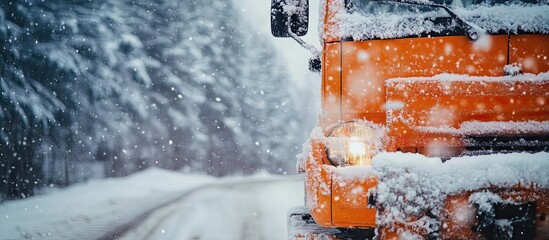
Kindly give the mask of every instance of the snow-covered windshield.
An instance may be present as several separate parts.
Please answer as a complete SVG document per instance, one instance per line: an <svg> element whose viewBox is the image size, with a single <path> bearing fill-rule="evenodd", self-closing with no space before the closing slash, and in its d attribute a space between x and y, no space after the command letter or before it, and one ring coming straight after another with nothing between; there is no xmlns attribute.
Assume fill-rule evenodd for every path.
<svg viewBox="0 0 549 240"><path fill-rule="evenodd" d="M396 3L389 0L385 1L373 0L349 0L347 3L347 9L352 12L358 12L367 15L399 14L397 15L408 14L415 14L436 11L441 9L429 6L412 5ZM450 6L450 7L454 7L470 9L474 9L480 6L484 7L497 6L522 5L526 6L531 5L549 5L549 0L515 0L511 1L507 0L435 0L430 0L426 2Z"/></svg>
<svg viewBox="0 0 549 240"><path fill-rule="evenodd" d="M348 12L336 15L340 24L334 33L342 38L351 37L356 40L393 38L426 35L463 35L463 30L451 18L449 14L441 8L416 4L403 4L398 2L366 0L348 0L346 8ZM521 32L549 34L549 0L544 0L433 0L425 2L448 6L458 16L468 23L480 28L488 33L494 34L517 33Z"/></svg>

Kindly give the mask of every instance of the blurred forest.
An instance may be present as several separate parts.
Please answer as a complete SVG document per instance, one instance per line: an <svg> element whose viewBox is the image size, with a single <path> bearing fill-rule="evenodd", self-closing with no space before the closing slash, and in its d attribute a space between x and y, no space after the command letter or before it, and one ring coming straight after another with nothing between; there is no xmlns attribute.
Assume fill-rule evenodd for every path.
<svg viewBox="0 0 549 240"><path fill-rule="evenodd" d="M123 0L74 0L58 1L36 0L1 0L0 8L0 200L27 197L46 185L65 186L94 177L119 177L153 166L169 169L188 169L217 176L232 174L249 174L263 169L279 174L293 168L295 155L300 150L305 130L299 119L305 118L290 96L291 82L269 40L253 32L230 0L161 0L145 1Z"/></svg>

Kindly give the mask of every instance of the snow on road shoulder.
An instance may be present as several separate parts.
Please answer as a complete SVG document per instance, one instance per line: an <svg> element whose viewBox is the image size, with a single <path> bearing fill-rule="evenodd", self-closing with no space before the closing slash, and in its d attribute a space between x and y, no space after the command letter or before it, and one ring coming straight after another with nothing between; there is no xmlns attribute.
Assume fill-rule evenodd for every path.
<svg viewBox="0 0 549 240"><path fill-rule="evenodd" d="M93 180L87 183L77 184L68 188L52 193L29 198L24 200L12 201L0 205L0 239L96 239L108 231L135 218L141 213L179 197L181 193L193 187L212 182L214 178L208 176L184 174L152 168L124 178Z"/></svg>

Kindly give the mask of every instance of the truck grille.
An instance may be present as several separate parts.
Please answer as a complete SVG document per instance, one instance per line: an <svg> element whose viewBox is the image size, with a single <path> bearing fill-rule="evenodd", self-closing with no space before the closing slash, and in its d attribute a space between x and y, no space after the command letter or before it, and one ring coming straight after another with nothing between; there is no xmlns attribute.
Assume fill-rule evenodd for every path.
<svg viewBox="0 0 549 240"><path fill-rule="evenodd" d="M500 153L513 152L532 152L549 151L549 135L545 134L541 135L518 135L478 136L466 136L465 139L467 155L472 155L487 154L496 152Z"/></svg>
<svg viewBox="0 0 549 240"><path fill-rule="evenodd" d="M522 204L494 204L492 208L493 211L487 212L477 212L478 224L473 230L482 234L488 239L534 239L536 230L535 220L536 206L535 202Z"/></svg>

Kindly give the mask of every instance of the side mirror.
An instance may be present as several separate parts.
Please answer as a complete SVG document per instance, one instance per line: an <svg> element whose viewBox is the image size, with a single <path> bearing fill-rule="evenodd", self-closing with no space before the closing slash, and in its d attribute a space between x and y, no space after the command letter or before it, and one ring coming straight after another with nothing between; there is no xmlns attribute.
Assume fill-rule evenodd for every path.
<svg viewBox="0 0 549 240"><path fill-rule="evenodd" d="M271 31L273 36L278 37L291 37L291 33L294 33L298 36L303 36L307 33L308 29L309 15L309 0L271 0Z"/></svg>

